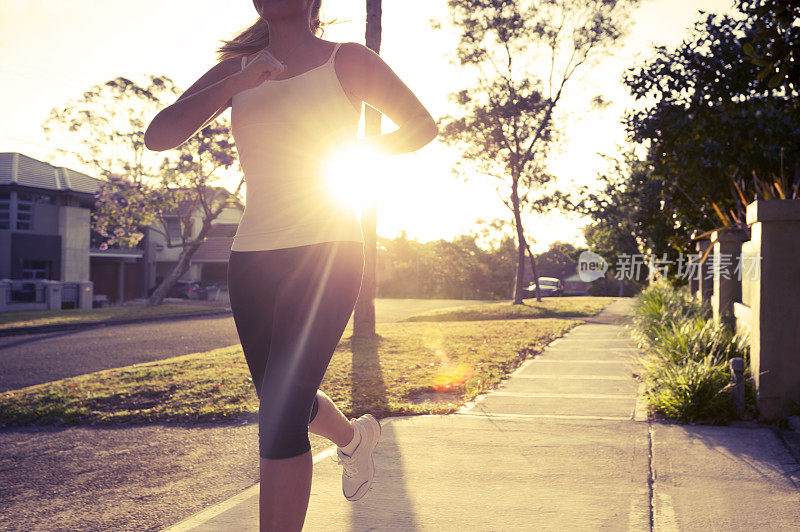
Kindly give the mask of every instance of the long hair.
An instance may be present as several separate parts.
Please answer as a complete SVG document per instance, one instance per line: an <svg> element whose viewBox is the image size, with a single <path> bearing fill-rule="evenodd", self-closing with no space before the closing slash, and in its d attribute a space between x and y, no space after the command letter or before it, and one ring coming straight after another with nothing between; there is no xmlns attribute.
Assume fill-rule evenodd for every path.
<svg viewBox="0 0 800 532"><path fill-rule="evenodd" d="M230 58L234 58L253 54L269 45L269 31L267 22L259 16L255 23L243 30L230 40L222 39L223 45L217 49L218 61L223 61ZM322 0L314 0L310 11L309 28L315 36L324 36L324 26L329 25L333 22L323 22L320 18Z"/></svg>

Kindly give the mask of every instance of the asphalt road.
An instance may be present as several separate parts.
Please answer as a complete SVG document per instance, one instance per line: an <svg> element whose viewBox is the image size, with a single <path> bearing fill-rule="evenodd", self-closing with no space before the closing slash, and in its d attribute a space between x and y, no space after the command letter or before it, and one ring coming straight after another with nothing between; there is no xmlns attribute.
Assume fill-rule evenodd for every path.
<svg viewBox="0 0 800 532"><path fill-rule="evenodd" d="M232 315L222 315L108 326L96 326L75 330L0 337L0 392L107 369L152 361L239 344L239 340ZM376 299L376 322L392 322L420 312L440 308L480 304L488 301L466 300ZM348 327L352 328L352 315Z"/></svg>

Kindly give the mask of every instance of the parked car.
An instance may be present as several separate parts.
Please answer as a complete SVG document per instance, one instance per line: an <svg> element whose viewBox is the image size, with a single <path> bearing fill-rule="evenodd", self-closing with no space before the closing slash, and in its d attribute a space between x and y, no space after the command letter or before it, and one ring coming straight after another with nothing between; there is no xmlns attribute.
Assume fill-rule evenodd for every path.
<svg viewBox="0 0 800 532"><path fill-rule="evenodd" d="M208 293L206 287L202 286L200 282L194 281L178 280L168 291L165 297L190 299L197 300L208 300ZM156 287L150 288L149 295L152 295Z"/></svg>
<svg viewBox="0 0 800 532"><path fill-rule="evenodd" d="M538 280L539 280L541 296L562 296L564 288L561 280L551 277L539 277ZM536 295L536 283L531 283L528 287L524 289L524 298L535 297Z"/></svg>

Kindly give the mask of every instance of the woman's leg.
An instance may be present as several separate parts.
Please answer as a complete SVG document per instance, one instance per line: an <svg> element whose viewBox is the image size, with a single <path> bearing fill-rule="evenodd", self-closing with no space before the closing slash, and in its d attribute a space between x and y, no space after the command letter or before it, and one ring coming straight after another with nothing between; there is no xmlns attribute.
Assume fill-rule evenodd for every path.
<svg viewBox="0 0 800 532"><path fill-rule="evenodd" d="M351 442L354 436L354 428L352 424L338 408L332 400L322 391L318 390L317 395L318 405L318 410L316 415L308 427L309 431L315 434L325 437L340 447L344 447Z"/></svg>
<svg viewBox="0 0 800 532"><path fill-rule="evenodd" d="M363 269L363 246L357 242L330 242L316 245L284 249L285 253L280 255L285 276L276 292L269 353L262 380L259 413L259 453L261 457L261 530L293 531L302 529L309 498L312 470L308 435L310 414L314 400L331 358L352 312L359 291ZM319 404L319 409L327 408L324 399Z"/></svg>
<svg viewBox="0 0 800 532"><path fill-rule="evenodd" d="M313 470L311 449L303 454L293 457L281 459L274 459L260 458L259 516L260 532L302 531L309 501Z"/></svg>
<svg viewBox="0 0 800 532"><path fill-rule="evenodd" d="M281 250L266 250L253 252L232 252L228 267L228 284L233 315L246 360L258 398L262 397L262 382L269 353L278 287L285 275L284 266L280 259L286 253ZM260 531L301 530L309 500L312 470L312 459L310 451L295 457L276 460L260 457Z"/></svg>

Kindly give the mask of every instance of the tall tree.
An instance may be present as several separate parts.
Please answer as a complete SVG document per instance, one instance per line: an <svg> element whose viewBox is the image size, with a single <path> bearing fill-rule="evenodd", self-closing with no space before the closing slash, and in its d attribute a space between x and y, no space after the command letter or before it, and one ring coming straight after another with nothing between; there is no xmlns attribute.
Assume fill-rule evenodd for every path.
<svg viewBox="0 0 800 532"><path fill-rule="evenodd" d="M445 142L461 149L463 159L471 164L468 173L479 173L499 181L498 187L506 187L501 197L512 212L518 247L513 302L522 305L524 264L527 246L522 219L523 212L529 210L543 212L549 205L547 198L529 198L529 192L540 189L553 178L544 171L546 157L556 136L553 117L568 81L580 67L589 67L598 56L608 51L623 34L625 23L639 0L530 0L522 2L513 0L448 0L452 20L461 35L456 54L461 64L478 68L478 83L476 87L459 91L451 97L462 109L461 117L446 116L439 120L440 136ZM532 58L540 67L546 62L549 67L547 86L529 73L532 65L525 60ZM493 73L483 71L488 65Z"/></svg>
<svg viewBox="0 0 800 532"><path fill-rule="evenodd" d="M374 301L376 290L377 238L376 232L377 220L377 205L373 199L367 204L362 207L361 222L365 245L365 267L360 291L354 311L353 336L361 338L371 338L375 336L375 308ZM366 46L376 53L380 53L382 30L382 0L366 0L366 32L365 36ZM381 113L369 105L365 105L365 137L381 135Z"/></svg>
<svg viewBox="0 0 800 532"><path fill-rule="evenodd" d="M630 141L643 144L647 150L646 158L661 207L659 216L670 222L672 235L667 235L671 248L684 251L689 242L688 235L696 230L703 232L719 227L716 210L727 213L739 208L734 182L751 198L758 180L743 179L755 175L765 178L794 173L794 182L800 181L800 135L797 90L790 94L791 83L778 84L770 88L767 80L759 80L763 68L753 63L743 51L743 44L756 39L760 32L758 19L700 12L704 14L683 42L673 50L660 45L645 63L629 70L624 80L635 100L644 100L648 104L627 113L624 120Z"/></svg>
<svg viewBox="0 0 800 532"><path fill-rule="evenodd" d="M213 222L225 208L240 204L239 194L244 182L243 177L233 194L212 185L220 168L228 168L236 161L227 122L219 121L207 126L173 152L154 154L148 152L144 144L145 127L151 117L164 105L163 101L181 93L169 77L150 76L148 85L142 86L122 76L90 88L77 100L60 109L53 109L43 128L49 139L54 129L61 129L77 138L86 148L77 154L83 165L101 180L92 215L93 241L102 249L109 247L136 247L143 237L145 226L164 236L168 248L181 247L181 253L174 269L164 279L148 299L149 306L159 304L169 289L189 268L192 256L202 243ZM180 242L172 242L167 223L177 215ZM191 226L192 214L201 211L201 224L199 228Z"/></svg>

